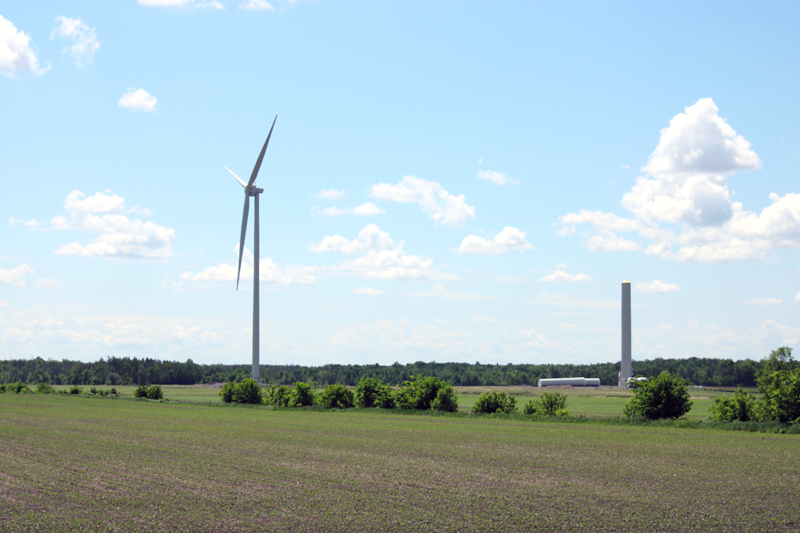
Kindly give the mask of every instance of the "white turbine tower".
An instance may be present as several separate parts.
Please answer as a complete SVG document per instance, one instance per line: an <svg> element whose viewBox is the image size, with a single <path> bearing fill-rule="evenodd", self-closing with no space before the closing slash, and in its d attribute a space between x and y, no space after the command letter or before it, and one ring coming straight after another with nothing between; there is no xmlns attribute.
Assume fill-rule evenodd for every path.
<svg viewBox="0 0 800 533"><path fill-rule="evenodd" d="M259 309L259 287L260 283L259 272L260 253L259 246L259 196L264 190L257 187L255 181L264 157L278 115L276 115L266 140L262 148L248 182L246 183L231 170L225 167L243 187L245 196L239 250L239 255L236 290L238 290L239 281L249 210L249 196L255 197L254 231L254 267L253 290L253 316L252 339L252 370L251 375L254 380L259 381L259 364L260 328Z"/></svg>

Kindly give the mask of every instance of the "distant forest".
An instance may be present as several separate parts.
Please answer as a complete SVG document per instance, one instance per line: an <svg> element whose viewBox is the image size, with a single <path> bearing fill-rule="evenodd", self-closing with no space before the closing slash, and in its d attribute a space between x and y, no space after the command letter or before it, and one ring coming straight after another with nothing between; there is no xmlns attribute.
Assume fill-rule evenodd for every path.
<svg viewBox="0 0 800 533"><path fill-rule="evenodd" d="M563 364L485 364L417 362L412 364L372 365L341 365L331 364L317 367L294 365L261 365L261 380L270 384L290 384L300 381L321 385L332 384L357 385L361 377L375 377L388 384L396 385L415 376L435 376L458 386L536 385L539 378L578 377L600 378L602 385L617 385L620 362L581 365ZM0 361L0 383L14 382L87 385L190 384L216 382L239 381L250 376L251 365L198 365L190 359L185 362L162 361L150 359L108 357L92 363L64 360L60 361L40 359ZM678 374L695 385L712 386L756 386L755 375L764 363L760 361L747 360L739 361L707 358L659 359L634 361L633 366L637 375L653 376L665 370Z"/></svg>

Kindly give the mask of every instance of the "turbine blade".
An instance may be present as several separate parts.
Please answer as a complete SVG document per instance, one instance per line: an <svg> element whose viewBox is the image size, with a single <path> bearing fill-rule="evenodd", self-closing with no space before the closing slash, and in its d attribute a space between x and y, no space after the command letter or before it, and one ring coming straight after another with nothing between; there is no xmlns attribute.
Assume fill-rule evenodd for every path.
<svg viewBox="0 0 800 533"><path fill-rule="evenodd" d="M241 231L239 254L237 277L237 282L236 289L238 290L239 281L244 247L247 224L248 219L249 207L249 195L245 192L245 198Z"/></svg>
<svg viewBox="0 0 800 533"><path fill-rule="evenodd" d="M247 184L236 174L231 170L223 165L222 167L229 171L233 176L242 186L246 188Z"/></svg>
<svg viewBox="0 0 800 533"><path fill-rule="evenodd" d="M260 169L271 135L274 128L275 123L277 119L277 115L276 115L269 133L264 145L260 153L250 178L248 184L248 185L252 185L254 182Z"/></svg>

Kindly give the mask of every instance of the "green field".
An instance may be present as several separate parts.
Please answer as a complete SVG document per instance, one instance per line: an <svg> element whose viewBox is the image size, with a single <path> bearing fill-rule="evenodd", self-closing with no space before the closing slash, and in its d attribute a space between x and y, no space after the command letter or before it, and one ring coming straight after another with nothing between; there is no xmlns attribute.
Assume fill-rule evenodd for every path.
<svg viewBox="0 0 800 533"><path fill-rule="evenodd" d="M584 530L603 531L796 531L800 526L800 445L798 436L646 426L618 426L595 423L578 424L401 413L378 410L320 411L231 406L46 395L2 394L0 404L0 531L397 531ZM169 397L214 397L187 389L167 388Z"/></svg>
<svg viewBox="0 0 800 533"><path fill-rule="evenodd" d="M622 415L623 407L633 394L629 391L612 388L585 388L543 389L527 386L500 386L496 387L456 387L460 411L470 411L481 392L495 390L516 396L519 412L529 400L538 396L544 391L564 393L568 396L567 407L576 415L583 415L593 417L614 417ZM167 399L203 403L207 402L221 403L218 393L220 389L212 385L163 385L162 389ZM686 417L691 420L708 419L709 409L715 397L729 395L730 393L716 391L712 389L692 389L693 408ZM134 386L116 386L122 397L133 397ZM55 389L67 389L67 386L56 386ZM108 390L110 387L100 385L100 389ZM84 391L88 391L89 386L83 386Z"/></svg>

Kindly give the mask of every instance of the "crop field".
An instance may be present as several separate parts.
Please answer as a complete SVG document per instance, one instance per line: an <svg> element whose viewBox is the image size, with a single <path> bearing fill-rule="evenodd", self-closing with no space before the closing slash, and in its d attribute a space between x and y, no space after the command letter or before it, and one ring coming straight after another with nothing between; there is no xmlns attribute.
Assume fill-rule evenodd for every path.
<svg viewBox="0 0 800 533"><path fill-rule="evenodd" d="M617 426L595 423L532 422L491 417L457 417L375 410L318 411L118 399L0 394L0 531L458 531L519 530L670 531L796 531L800 526L800 441L797 436L646 426Z"/></svg>

